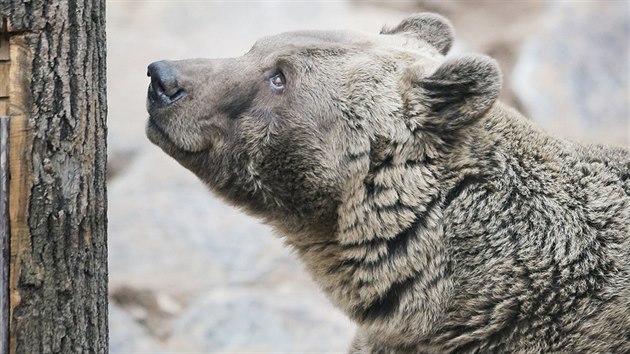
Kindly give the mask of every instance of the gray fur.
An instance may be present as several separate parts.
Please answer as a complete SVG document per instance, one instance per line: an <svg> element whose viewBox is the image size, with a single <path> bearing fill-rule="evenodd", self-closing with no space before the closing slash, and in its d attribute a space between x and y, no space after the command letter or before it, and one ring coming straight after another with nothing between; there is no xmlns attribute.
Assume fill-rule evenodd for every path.
<svg viewBox="0 0 630 354"><path fill-rule="evenodd" d="M515 111L496 101L502 81L494 60L477 54L444 59L453 37L449 23L434 15L415 15L382 36L349 32L292 32L262 39L245 56L233 59L172 62L188 95L169 108L149 108L148 137L202 179L218 196L271 224L297 253L331 301L360 326L350 353L630 353L630 153L627 149L576 144L544 133ZM280 69L287 79L284 92L272 92L267 76ZM407 34L410 30L420 31L413 38Z"/></svg>

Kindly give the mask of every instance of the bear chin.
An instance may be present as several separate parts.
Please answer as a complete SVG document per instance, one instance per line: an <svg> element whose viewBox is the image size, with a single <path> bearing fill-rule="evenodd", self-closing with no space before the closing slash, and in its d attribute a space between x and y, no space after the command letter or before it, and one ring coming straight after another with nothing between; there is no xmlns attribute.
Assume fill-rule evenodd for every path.
<svg viewBox="0 0 630 354"><path fill-rule="evenodd" d="M146 124L145 131L146 135L151 142L166 151L167 153L171 150L175 149L179 149L172 141L164 131L157 124L153 119L154 118L149 117Z"/></svg>
<svg viewBox="0 0 630 354"><path fill-rule="evenodd" d="M166 153L170 156L178 160L187 153L192 153L192 151L188 151L182 148L173 142L166 132L160 127L157 124L150 116L146 124L145 133L148 138L151 142L159 147Z"/></svg>
<svg viewBox="0 0 630 354"><path fill-rule="evenodd" d="M184 154L192 154L199 153L210 150L213 146L209 142L201 146L193 148L179 144L157 123L153 117L149 116L145 129L145 134L152 143L158 146L169 155L177 159L177 156L181 156Z"/></svg>

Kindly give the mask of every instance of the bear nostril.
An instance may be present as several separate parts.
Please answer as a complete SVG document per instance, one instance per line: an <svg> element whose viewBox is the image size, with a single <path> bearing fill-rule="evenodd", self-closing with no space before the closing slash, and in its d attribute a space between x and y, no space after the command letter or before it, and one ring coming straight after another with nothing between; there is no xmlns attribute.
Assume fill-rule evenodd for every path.
<svg viewBox="0 0 630 354"><path fill-rule="evenodd" d="M165 91L166 91L162 82L158 79L153 79L152 77L151 84L153 90L158 96L165 95Z"/></svg>
<svg viewBox="0 0 630 354"><path fill-rule="evenodd" d="M162 83L163 82L158 81L158 91L164 93L166 91Z"/></svg>
<svg viewBox="0 0 630 354"><path fill-rule="evenodd" d="M181 98L185 96L186 92L179 86L178 81L177 72L174 67L165 61L159 61L149 65L147 73L151 80L149 91L149 99L157 105L163 107L170 105L174 103Z"/></svg>

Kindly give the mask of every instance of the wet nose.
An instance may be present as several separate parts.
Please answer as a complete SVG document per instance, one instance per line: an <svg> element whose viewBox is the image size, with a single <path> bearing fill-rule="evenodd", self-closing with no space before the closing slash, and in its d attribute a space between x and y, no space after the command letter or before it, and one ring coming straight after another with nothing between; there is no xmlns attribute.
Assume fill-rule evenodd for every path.
<svg viewBox="0 0 630 354"><path fill-rule="evenodd" d="M160 61L152 63L148 67L147 74L151 79L148 95L150 101L160 107L165 107L174 103L186 95L185 90L179 86L178 81L177 72L172 65L165 61Z"/></svg>

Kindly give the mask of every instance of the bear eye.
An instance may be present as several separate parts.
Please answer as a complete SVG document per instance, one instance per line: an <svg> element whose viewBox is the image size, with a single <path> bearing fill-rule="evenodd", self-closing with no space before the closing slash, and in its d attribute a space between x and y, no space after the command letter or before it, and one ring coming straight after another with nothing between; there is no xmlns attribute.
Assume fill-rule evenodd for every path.
<svg viewBox="0 0 630 354"><path fill-rule="evenodd" d="M283 91L285 87L285 78L282 73L277 73L269 78L269 82L273 90L278 91Z"/></svg>

